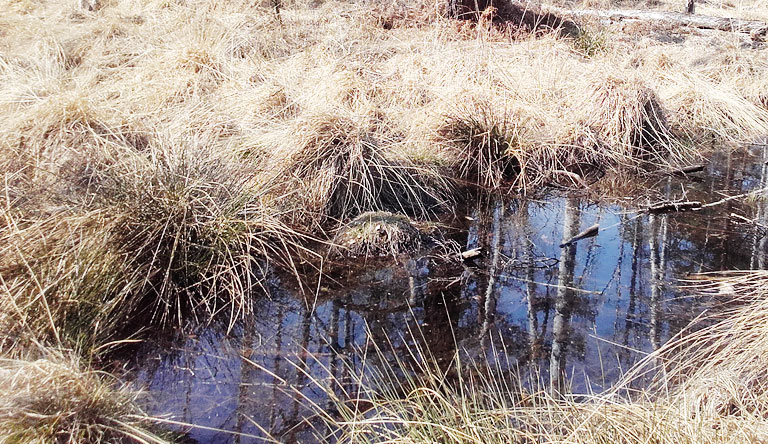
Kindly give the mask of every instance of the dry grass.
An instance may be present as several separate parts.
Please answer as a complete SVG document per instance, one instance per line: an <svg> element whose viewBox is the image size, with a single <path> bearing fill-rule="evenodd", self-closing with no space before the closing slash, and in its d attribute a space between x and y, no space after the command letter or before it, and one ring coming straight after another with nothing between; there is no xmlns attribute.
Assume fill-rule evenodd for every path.
<svg viewBox="0 0 768 444"><path fill-rule="evenodd" d="M178 319L186 307L204 307L209 313L228 312L231 317L247 309L248 294L259 288L266 260L280 268L294 270L305 254L302 232L327 240L333 230L366 211L393 211L421 219L448 208L460 197L456 184L531 191L550 181L582 186L585 176L675 163L698 155L694 143L745 140L768 133L768 112L763 106L768 63L764 50L742 46L734 36L683 34L685 41L672 45L614 29L600 30L602 50L591 50L592 43L549 35L508 34L487 23L481 26L444 19L431 4L415 2L371 11L367 5L327 2L312 6L299 2L284 2L278 16L271 6L243 2L110 0L91 11L58 2L4 0L0 27L0 172L3 178L2 317L12 330L47 331L82 310L95 322L65 321L102 328L106 320L149 302L149 315L158 320ZM69 329L62 326L63 335L78 342L98 329Z"/></svg>
<svg viewBox="0 0 768 444"><path fill-rule="evenodd" d="M648 361L646 368L640 367L638 371L650 369L657 370L659 374L655 386L660 387L673 387L670 397L680 404L685 406L688 412L711 419L733 417L763 423L768 407L767 363L768 355L765 350L767 301L768 273L763 271L721 273L701 276L705 283L692 286L699 291L713 295L727 306L709 320L711 325L667 343L660 352L657 359Z"/></svg>
<svg viewBox="0 0 768 444"><path fill-rule="evenodd" d="M515 115L496 115L500 112L487 103L467 107L459 110L447 118L444 126L439 129L439 135L443 143L455 145L456 151L454 155L458 178L489 189L499 189L515 181L521 172L520 158L523 154L520 149L521 138L520 131L525 122L518 122Z"/></svg>
<svg viewBox="0 0 768 444"><path fill-rule="evenodd" d="M328 113L309 116L281 129L274 139L274 144L278 149L267 162L276 175L273 180L286 196L295 193L292 199L306 218L321 225L329 219L342 221L369 211L395 211L427 218L444 204L449 195L450 183L439 176L435 168L418 165L412 160L398 153L392 146L398 142L397 134L388 134L388 123L376 115L346 117Z"/></svg>
<svg viewBox="0 0 768 444"><path fill-rule="evenodd" d="M702 15L768 22L768 4L763 0L710 0L696 2L695 13ZM668 11L681 13L686 11L687 2L668 0L645 0L641 1L617 0L558 0L544 2L549 4L574 8L597 9L631 9Z"/></svg>
<svg viewBox="0 0 768 444"><path fill-rule="evenodd" d="M425 4L402 5L367 15L367 6L329 2L312 9L300 3L285 3L278 17L270 8L234 3L224 5L199 0L192 5L120 1L106 2L93 13L51 3L10 3L0 74L3 80L0 107L11 119L3 124L3 149L17 160L28 159L26 170L47 171L52 184L65 160L90 146L123 145L152 153L155 133L166 134L169 144L193 137L221 150L237 153L284 179L286 174L297 177L278 194L281 207L309 213L296 221L345 218L370 210L423 210L445 201L452 188L435 172L453 164L461 180L484 173L481 184L499 184L498 154L512 149L523 174L516 184L526 189L588 164L595 168L635 167L639 156L668 161L689 155L669 134L700 140L710 137L748 139L768 129L766 110L761 108L766 60L761 50L742 48L726 35L707 40L691 35L688 42L670 47L649 39L599 32L610 51L586 49L595 45L551 37L509 39L506 34L443 20ZM32 44L35 30L47 36ZM477 160L467 154L488 151ZM284 196L298 200L286 206ZM6 166L14 174L22 166Z"/></svg>
<svg viewBox="0 0 768 444"><path fill-rule="evenodd" d="M10 443L123 443L160 444L168 442L153 432L137 404L139 394L124 386L120 386L111 376L99 372L84 370L76 358L60 353L49 351L47 356L39 359L0 359L0 384L4 388L0 400L0 441Z"/></svg>
<svg viewBox="0 0 768 444"><path fill-rule="evenodd" d="M4 247L0 270L2 289L0 296L0 345L5 352L37 340L50 340L55 344L83 345L111 339L113 319L119 319L126 314L126 294L120 290L125 286L130 286L131 273L111 244L109 232L116 222L101 212L70 214L52 213L45 219L26 224L16 219L10 214L5 214L2 238Z"/></svg>
<svg viewBox="0 0 768 444"><path fill-rule="evenodd" d="M26 338L55 340L54 344L83 347L114 339L122 323L139 314L157 323L177 322L189 309L211 315L224 311L233 320L250 308L250 295L258 290L270 264L279 268L295 269L294 260L303 254L298 240L301 236L280 221L279 214L265 203L267 192L254 168L220 152L213 152L201 146L152 147L152 156L120 148L114 157L102 151L69 161L66 173L77 177L71 181L61 172L44 193L23 183L16 199L8 197L2 230L0 314L4 342L11 343Z"/></svg>
<svg viewBox="0 0 768 444"><path fill-rule="evenodd" d="M661 153L665 158L669 153L661 147L671 148L671 137L664 110L656 94L639 80L607 77L592 85L585 96L584 101L577 106L585 110L582 126L588 129L588 138L594 140L594 145L607 150L615 150L613 154L623 163L630 163L638 159L664 161L658 158Z"/></svg>
<svg viewBox="0 0 768 444"><path fill-rule="evenodd" d="M122 339L126 317L166 322L201 313L234 319L248 309L266 274L273 268L299 275L300 262L321 256L308 249L356 217L370 211L393 211L421 220L452 206L465 183L530 192L551 181L582 185L585 177L609 170L637 172L697 157L696 143L748 140L768 133L768 112L765 108L768 61L767 52L726 33L680 33L680 43L661 42L655 29L632 32L608 29L574 38L503 31L487 20L481 26L446 20L431 3L417 2L381 7L345 2L283 2L278 14L272 5L241 1L104 0L94 9L51 0L0 0L0 165L2 178L0 242L0 332L3 350L39 341L93 351L105 342ZM656 404L636 410L644 431L666 420ZM548 400L543 406L557 419L583 408ZM625 405L619 403L605 420L624 434L622 423L611 423ZM666 431L684 443L687 428Z"/></svg>

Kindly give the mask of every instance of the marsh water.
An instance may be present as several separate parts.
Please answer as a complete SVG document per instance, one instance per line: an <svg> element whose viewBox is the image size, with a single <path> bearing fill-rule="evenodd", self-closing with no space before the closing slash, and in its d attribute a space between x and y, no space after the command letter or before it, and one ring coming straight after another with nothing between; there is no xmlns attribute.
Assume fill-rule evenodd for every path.
<svg viewBox="0 0 768 444"><path fill-rule="evenodd" d="M647 186L654 192L596 203L583 194L552 193L541 200L521 200L503 196L482 198L446 223L441 244L406 256L338 261L317 288L302 293L284 277L272 277L250 315L231 326L227 321L184 325L170 337L144 343L130 364L132 378L148 389L151 413L196 427L178 426L196 443L262 442L268 434L280 442L314 442L310 404L333 407L316 382L333 378L353 390L355 374L411 357L414 350L428 350L439 363L449 363L456 355L503 369L511 366L534 375L554 390L597 393L616 382L628 368L684 328L701 313L714 307L711 299L680 287L679 280L701 272L766 267L768 216L762 194L729 200L724 198L765 188L766 172L763 146L716 155L703 172L686 176L663 175ZM698 211L651 214L641 209L661 201L723 202ZM596 223L600 227L597 235L561 248L561 243ZM458 252L480 246L485 251L480 259L462 264ZM370 352L376 345L382 353Z"/></svg>

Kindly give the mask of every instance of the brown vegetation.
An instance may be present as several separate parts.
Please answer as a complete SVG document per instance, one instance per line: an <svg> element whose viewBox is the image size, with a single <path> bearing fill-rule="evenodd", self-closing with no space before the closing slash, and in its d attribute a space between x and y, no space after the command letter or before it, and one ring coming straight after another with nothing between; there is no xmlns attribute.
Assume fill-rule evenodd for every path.
<svg viewBox="0 0 768 444"><path fill-rule="evenodd" d="M137 406L138 393L124 386L116 388L117 383L109 375L83 369L77 358L49 352L47 356L36 359L0 359L0 385L4 388L0 400L0 439L4 442L25 443L110 443L163 444L167 441L151 431L152 427L143 413Z"/></svg>
<svg viewBox="0 0 768 444"><path fill-rule="evenodd" d="M0 354L9 355L34 344L75 349L91 357L134 331L120 331L134 319L168 324L189 315L237 317L248 309L270 271L293 273L319 262L334 233L359 226L387 241L364 240L359 253L402 251L418 238L403 215L378 229L370 212L389 211L425 221L465 197L465 186L531 193L552 182L583 185L584 177L609 171L641 173L649 167L668 166L699 156L698 144L749 140L768 133L765 87L768 81L768 58L761 48L742 44L731 36L684 33L677 44L668 43L653 30L635 33L582 27L575 36L541 31L541 26L563 29L549 16L525 22L519 10L488 9L476 24L447 19L431 3L417 2L381 7L345 2L281 2L279 8L242 1L107 0L82 7L48 0L0 0L0 176ZM638 426L653 429L660 420L654 407L635 411L649 421ZM96 436L74 424L74 440L89 439ZM5 369L2 376L15 385L23 373ZM43 364L13 362L41 375ZM547 411L560 421L559 404L548 404ZM506 27L493 26L494 17L506 20Z"/></svg>

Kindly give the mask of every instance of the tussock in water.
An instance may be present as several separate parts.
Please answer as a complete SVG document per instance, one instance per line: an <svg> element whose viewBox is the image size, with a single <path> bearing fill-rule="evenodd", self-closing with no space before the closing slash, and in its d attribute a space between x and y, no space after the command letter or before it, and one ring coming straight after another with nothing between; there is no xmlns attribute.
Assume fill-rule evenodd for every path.
<svg viewBox="0 0 768 444"><path fill-rule="evenodd" d="M0 354L41 342L97 354L103 344L125 338L119 331L133 318L178 323L185 315L238 317L250 308L270 268L296 271L324 253L309 250L328 241L331 229L342 226L335 241L353 255L394 255L418 247L421 238L408 217L425 220L459 200L456 183L526 192L555 181L583 186L590 170L638 171L648 161L662 165L699 156L699 141L751 140L768 132L765 87L768 81L768 57L761 47L740 45L732 36L684 34L680 43L661 42L652 35L610 29L599 40L582 33L580 44L558 34L499 33L490 8L477 25L446 19L428 2L401 2L372 16L370 5L333 1L284 1L277 12L272 5L234 0L140 1L108 0L92 11L73 10L73 4L48 0L0 0L0 174L3 180L0 215ZM395 429L414 441L512 442L516 440L604 442L719 442L766 434L761 422L744 426L735 415L724 417L741 435L675 410L677 402L573 404L550 400L531 411L514 406L459 389L452 393L463 405L443 400L445 385L414 385L411 398L382 404L377 416L362 419L351 412L348 425L372 441ZM723 367L735 387L754 387L757 398L763 397L756 369ZM765 410L742 395L724 402L754 420ZM79 427L67 423L77 442L89 439ZM738 361L763 363L759 356L745 355ZM29 426L50 442L49 430ZM112 422L102 436L112 433L122 425ZM508 434L509 423L521 425Z"/></svg>
<svg viewBox="0 0 768 444"><path fill-rule="evenodd" d="M600 155L599 149L612 151L606 157L612 157L620 164L630 164L639 160L662 160L668 158L670 151L671 136L664 109L657 96L653 91L637 79L629 79L610 76L595 81L586 95L583 102L575 105L574 109L582 111L578 114L579 123L587 132L587 139L592 141L596 155Z"/></svg>
<svg viewBox="0 0 768 444"><path fill-rule="evenodd" d="M395 256L402 253L411 252L419 249L422 243L421 234L406 215L383 212L367 212L357 217L340 229L334 240L336 253L354 257L359 256L377 256L388 255Z"/></svg>
<svg viewBox="0 0 768 444"><path fill-rule="evenodd" d="M440 141L453 147L457 174L460 179L488 188L497 189L516 180L521 168L519 157L521 138L521 127L525 122L513 114L496 110L489 103L463 108L452 116L449 116L443 126L439 129Z"/></svg>
<svg viewBox="0 0 768 444"><path fill-rule="evenodd" d="M90 200L57 207L44 205L52 196L66 203L67 186L57 194L35 196L27 194L40 208L35 219L20 209L6 212L0 239L0 271L4 279L4 289L0 296L0 325L4 326L2 337L11 344L26 336L55 339L71 346L111 339L122 323L139 313L158 323L179 322L185 310L192 309L211 314L224 310L233 319L250 308L249 296L261 287L268 264L291 270L294 258L302 254L297 242L301 236L280 221L279 214L264 203L265 189L257 180L253 167L199 146L154 145L155 158L130 150L121 151L119 160L85 155L80 162L88 164L91 178L79 192L90 196Z"/></svg>

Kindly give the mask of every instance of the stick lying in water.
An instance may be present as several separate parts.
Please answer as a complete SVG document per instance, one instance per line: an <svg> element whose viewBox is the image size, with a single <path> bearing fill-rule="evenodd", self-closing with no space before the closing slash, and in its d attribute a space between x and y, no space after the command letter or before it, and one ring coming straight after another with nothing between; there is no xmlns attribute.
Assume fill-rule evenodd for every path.
<svg viewBox="0 0 768 444"><path fill-rule="evenodd" d="M706 164L696 164L698 165L693 165L669 171L668 175L669 174L679 176L686 176L693 173L702 172L706 168Z"/></svg>
<svg viewBox="0 0 768 444"><path fill-rule="evenodd" d="M473 248L460 253L460 258L461 256L462 261L466 261L478 258L482 255L482 247L476 247L478 248Z"/></svg>
<svg viewBox="0 0 768 444"><path fill-rule="evenodd" d="M702 203L698 201L686 201L682 202L666 202L653 205L648 207L646 211L651 214L659 214L663 213L687 211L695 210L699 209L703 207Z"/></svg>
<svg viewBox="0 0 768 444"><path fill-rule="evenodd" d="M560 248L564 248L578 241L586 238L593 237L597 235L599 230L599 224L595 224L573 237L569 239L564 243L560 244Z"/></svg>
<svg viewBox="0 0 768 444"><path fill-rule="evenodd" d="M762 229L768 229L768 226L765 225L760 223L756 220L745 217L736 213L730 213L730 217L737 219L743 222L744 223L749 223L754 225Z"/></svg>

